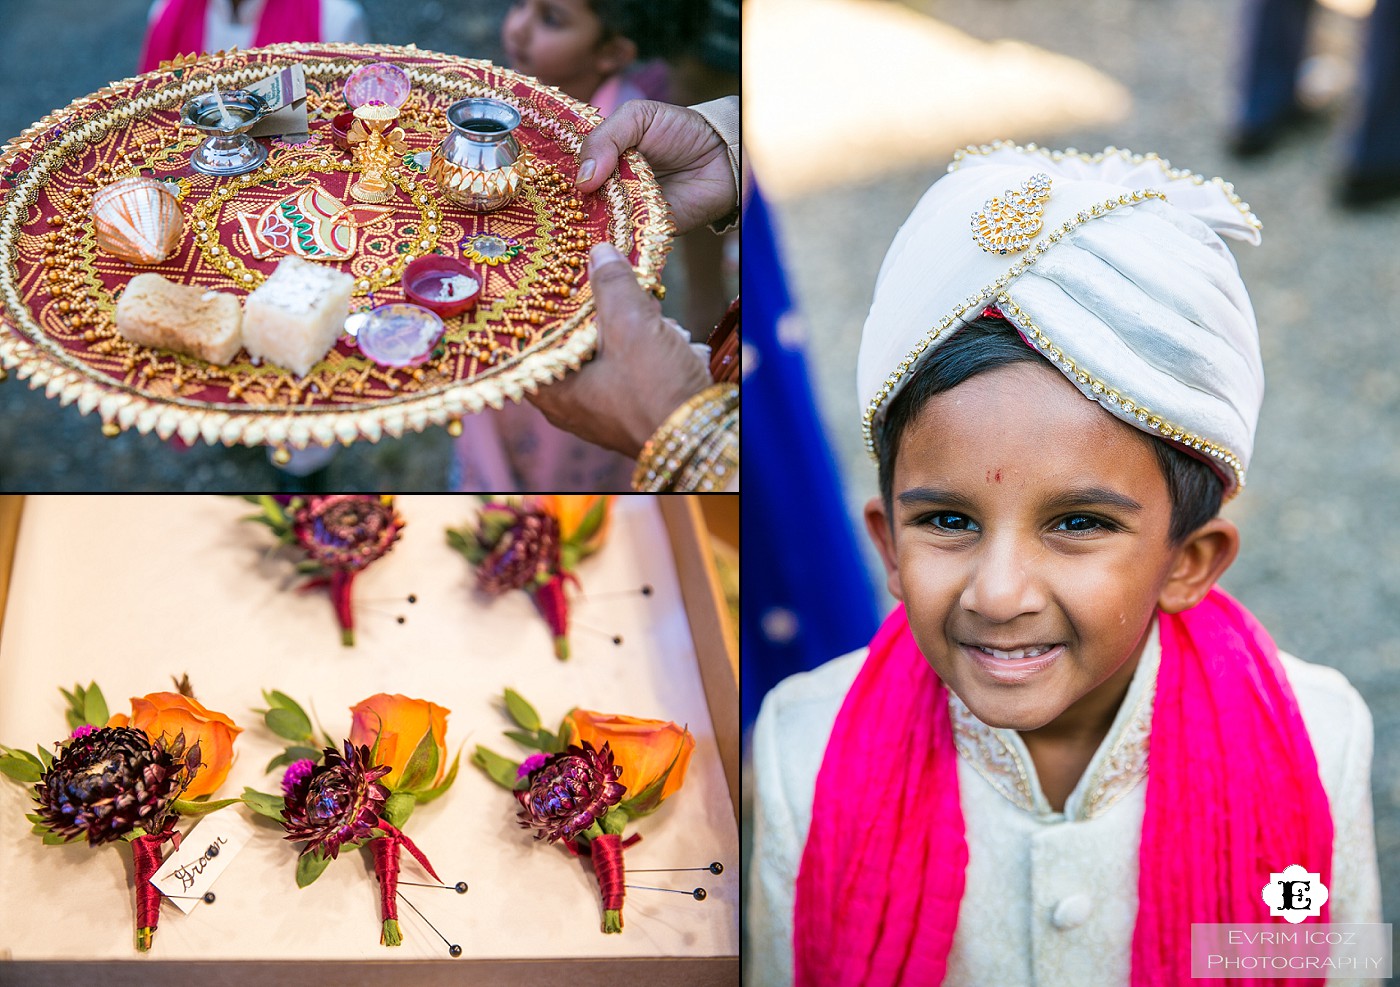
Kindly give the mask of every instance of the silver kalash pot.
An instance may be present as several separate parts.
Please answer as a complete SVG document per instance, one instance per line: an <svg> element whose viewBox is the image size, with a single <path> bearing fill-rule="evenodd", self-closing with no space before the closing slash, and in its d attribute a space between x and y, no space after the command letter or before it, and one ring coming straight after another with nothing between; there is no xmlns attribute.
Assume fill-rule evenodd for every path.
<svg viewBox="0 0 1400 987"><path fill-rule="evenodd" d="M472 211L482 213L500 209L512 201L520 185L532 172L527 154L512 134L521 122L519 112L505 102L488 98L468 98L452 103L446 114L451 129L444 140L432 153L428 172L445 198Z"/></svg>

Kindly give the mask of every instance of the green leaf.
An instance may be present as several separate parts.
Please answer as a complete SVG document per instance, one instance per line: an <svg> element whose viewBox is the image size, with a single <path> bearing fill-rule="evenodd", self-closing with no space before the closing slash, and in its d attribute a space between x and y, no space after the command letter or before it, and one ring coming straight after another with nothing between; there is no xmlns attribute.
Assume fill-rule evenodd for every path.
<svg viewBox="0 0 1400 987"><path fill-rule="evenodd" d="M296 874L296 881L299 888L305 888L315 881L331 862L331 858L318 851L304 853L298 858Z"/></svg>
<svg viewBox="0 0 1400 987"><path fill-rule="evenodd" d="M36 747L40 759L45 770L52 765L54 759L52 754L41 745Z"/></svg>
<svg viewBox="0 0 1400 987"><path fill-rule="evenodd" d="M504 693L506 707L512 719L523 729L532 732L539 730L541 726L539 715L531 705L521 696L512 689L507 688Z"/></svg>
<svg viewBox="0 0 1400 987"><path fill-rule="evenodd" d="M464 529L466 533L450 528L445 531L448 545L467 558L471 564L476 565L485 557L486 553L477 541L473 533L468 529Z"/></svg>
<svg viewBox="0 0 1400 987"><path fill-rule="evenodd" d="M557 735L558 741L558 745L553 751L557 753L562 752L573 740L573 731L569 717L572 713L572 709L561 721Z"/></svg>
<svg viewBox="0 0 1400 987"><path fill-rule="evenodd" d="M558 737L541 727L536 736L536 746L542 751L549 753L557 752L562 749Z"/></svg>
<svg viewBox="0 0 1400 987"><path fill-rule="evenodd" d="M411 792L431 785L436 778L440 760L439 752L430 726L425 732L406 765L395 787L396 791Z"/></svg>
<svg viewBox="0 0 1400 987"><path fill-rule="evenodd" d="M417 803L414 795L409 792L393 792L386 801L383 814L383 818L391 825L401 829L411 815Z"/></svg>
<svg viewBox="0 0 1400 987"><path fill-rule="evenodd" d="M581 545L593 538L606 518L609 508L609 499L601 496L590 508L578 525L570 541Z"/></svg>
<svg viewBox="0 0 1400 987"><path fill-rule="evenodd" d="M242 799L254 812L283 823L282 813L285 806L285 799L280 796L276 796L260 792L250 788L245 788Z"/></svg>
<svg viewBox="0 0 1400 987"><path fill-rule="evenodd" d="M574 572L577 568L582 556L580 546L573 542L565 542L560 549L560 569L564 572Z"/></svg>
<svg viewBox="0 0 1400 987"><path fill-rule="evenodd" d="M312 728L309 718L300 708L292 709L278 707L269 710L264 717L268 727L279 736L292 741L304 741L312 739Z"/></svg>
<svg viewBox="0 0 1400 987"><path fill-rule="evenodd" d="M176 799L171 802L172 810L181 815L202 815L239 802L244 800L238 798L231 798L213 801L200 801Z"/></svg>
<svg viewBox="0 0 1400 987"><path fill-rule="evenodd" d="M519 763L505 758L486 748L477 746L471 760L498 784L509 790L515 790L517 784Z"/></svg>
<svg viewBox="0 0 1400 987"><path fill-rule="evenodd" d="M515 730L504 731L504 735L522 745L531 749L544 750L548 750L549 748L542 747L537 733Z"/></svg>
<svg viewBox="0 0 1400 987"><path fill-rule="evenodd" d="M11 754L0 756L0 772L17 782L26 783L33 783L39 781L43 773L42 769L38 766L37 759L33 762Z"/></svg>
<svg viewBox="0 0 1400 987"><path fill-rule="evenodd" d="M265 773L270 773L278 767L289 765L296 761L304 759L316 760L320 757L320 752L310 747L294 746L287 749L270 761L265 769Z"/></svg>
<svg viewBox="0 0 1400 987"><path fill-rule="evenodd" d="M36 824L44 824L45 822L43 817L34 813L26 813L25 818L29 821Z"/></svg>
<svg viewBox="0 0 1400 987"><path fill-rule="evenodd" d="M84 698L83 712L84 722L98 728L104 727L110 717L107 704L101 691L95 682L89 685Z"/></svg>
<svg viewBox="0 0 1400 987"><path fill-rule="evenodd" d="M314 574L322 571L323 567L320 562L313 560L301 560L296 563L294 568L298 573L307 574Z"/></svg>
<svg viewBox="0 0 1400 987"><path fill-rule="evenodd" d="M278 708L295 710L300 711L302 709L298 703L286 694L276 690L263 690L263 695L270 708Z"/></svg>
<svg viewBox="0 0 1400 987"><path fill-rule="evenodd" d="M417 802L426 803L434 800L446 792L454 782L457 775L460 759L460 747L458 753L442 782L436 787L417 794Z"/></svg>
<svg viewBox="0 0 1400 987"><path fill-rule="evenodd" d="M48 832L43 835L42 840L43 844L51 846L64 844L71 842L71 838L58 833Z"/></svg>
<svg viewBox="0 0 1400 987"><path fill-rule="evenodd" d="M645 789L622 801L617 808L626 810L632 818L639 818L655 811L661 804L659 796L669 776L674 769L684 747L680 747L669 766Z"/></svg>

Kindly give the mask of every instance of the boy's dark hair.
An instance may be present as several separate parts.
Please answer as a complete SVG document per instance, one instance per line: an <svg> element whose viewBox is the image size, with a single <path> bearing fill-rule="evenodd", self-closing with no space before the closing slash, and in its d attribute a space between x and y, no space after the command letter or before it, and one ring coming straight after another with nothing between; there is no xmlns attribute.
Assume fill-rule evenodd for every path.
<svg viewBox="0 0 1400 987"><path fill-rule="evenodd" d="M656 0L589 0L589 6L602 23L605 39L619 36L630 39L637 46L637 61L644 61L656 58L671 58L682 54L702 41L709 14L709 0L677 0L673 3Z"/></svg>
<svg viewBox="0 0 1400 987"><path fill-rule="evenodd" d="M1043 363L1046 359L1027 344L1006 320L983 316L960 329L915 370L913 376L889 406L884 423L877 435L880 491L889 517L893 518L892 489L896 452L904 431L933 396L949 390L980 373L1020 362ZM1218 514L1224 491L1224 481L1204 462L1154 436L1142 433L1151 443L1166 483L1172 506L1169 536L1170 544L1179 545L1191 533Z"/></svg>

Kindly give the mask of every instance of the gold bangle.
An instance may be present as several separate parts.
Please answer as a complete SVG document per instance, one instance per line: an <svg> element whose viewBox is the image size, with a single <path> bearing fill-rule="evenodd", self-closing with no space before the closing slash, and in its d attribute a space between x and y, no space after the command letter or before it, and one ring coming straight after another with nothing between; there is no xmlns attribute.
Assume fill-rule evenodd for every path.
<svg viewBox="0 0 1400 987"><path fill-rule="evenodd" d="M738 407L738 384L729 383L712 385L693 396L672 412L642 448L632 479L632 488L639 492L657 492L670 489L673 482L726 413Z"/></svg>
<svg viewBox="0 0 1400 987"><path fill-rule="evenodd" d="M724 488L734 476L739 466L739 412L737 406L725 414L718 424L702 442L672 486L673 491L708 492Z"/></svg>

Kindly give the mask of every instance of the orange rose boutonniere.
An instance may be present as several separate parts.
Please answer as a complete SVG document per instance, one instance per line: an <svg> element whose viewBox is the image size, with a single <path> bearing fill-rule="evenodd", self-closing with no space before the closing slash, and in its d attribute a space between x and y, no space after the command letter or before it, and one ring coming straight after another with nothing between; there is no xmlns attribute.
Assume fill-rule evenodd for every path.
<svg viewBox="0 0 1400 987"><path fill-rule="evenodd" d="M136 947L140 951L150 950L159 920L161 893L149 882L161 865L163 843L179 845L181 816L204 814L240 801L236 798L214 801L209 798L227 776L239 729L227 715L207 709L189 694L186 680L178 693L155 693L132 699L132 715L110 716L105 698L96 683L64 691L70 735L48 747L37 746L37 757L22 750L0 747L0 773L31 787L35 808L27 817L46 846L85 840L89 845L124 844L131 845L136 899Z"/></svg>
<svg viewBox="0 0 1400 987"><path fill-rule="evenodd" d="M670 722L573 709L564 719L557 735L544 728L534 708L515 691L505 690L505 709L520 729L506 732L508 737L537 752L518 763L478 745L472 761L500 785L512 791L517 801L520 826L535 830L535 838L562 843L572 854L589 856L601 889L604 933L621 933L624 892L623 851L641 837L622 838L627 822L652 813L682 786L695 741L689 730Z"/></svg>

